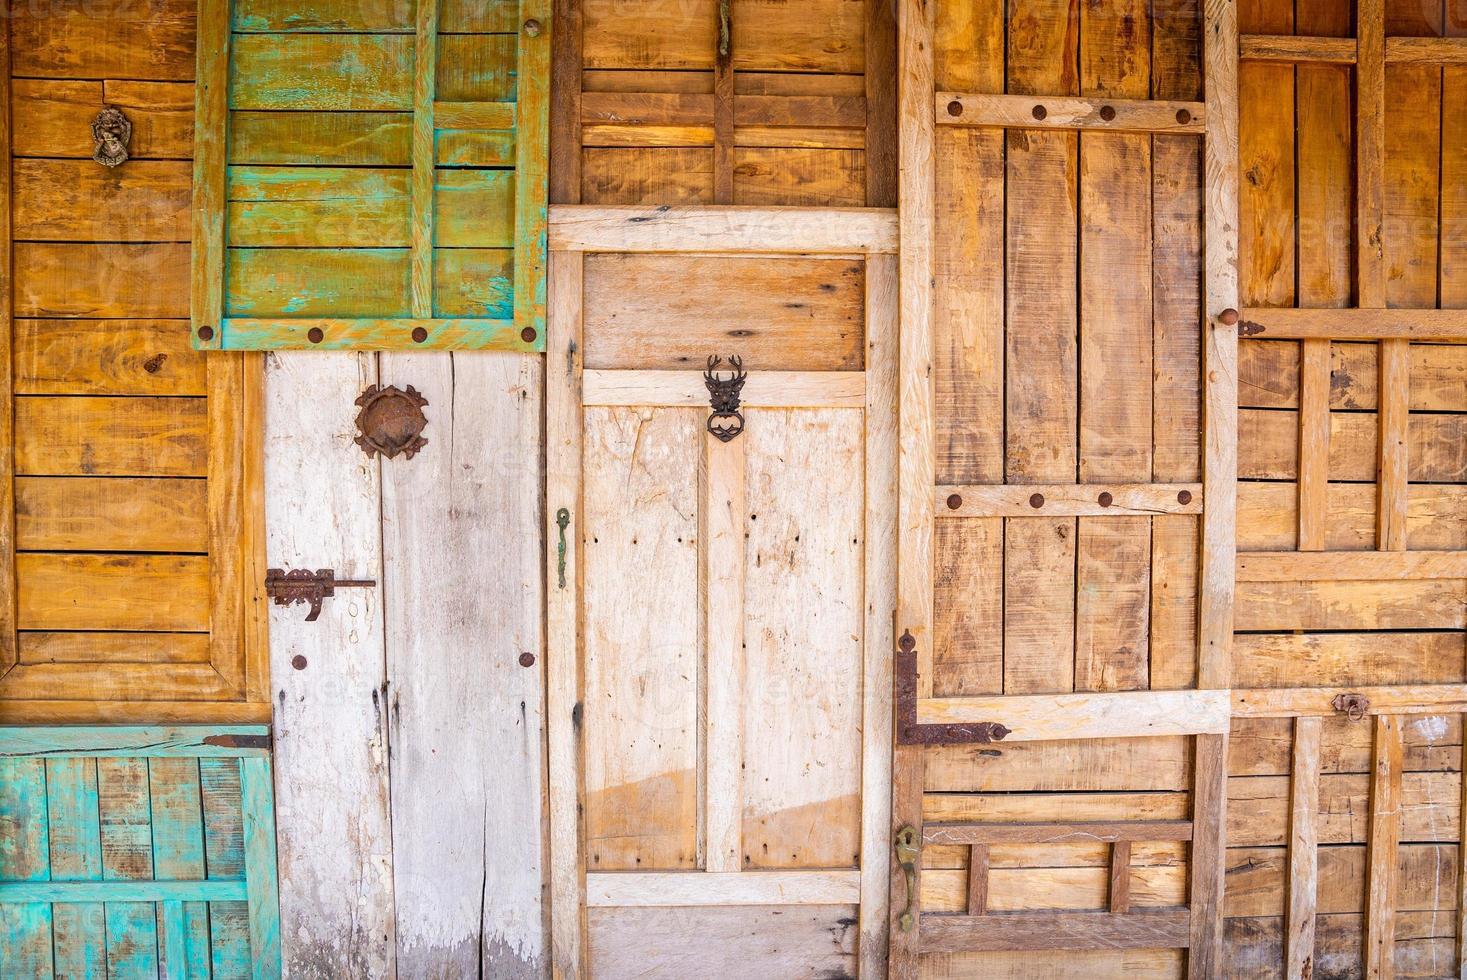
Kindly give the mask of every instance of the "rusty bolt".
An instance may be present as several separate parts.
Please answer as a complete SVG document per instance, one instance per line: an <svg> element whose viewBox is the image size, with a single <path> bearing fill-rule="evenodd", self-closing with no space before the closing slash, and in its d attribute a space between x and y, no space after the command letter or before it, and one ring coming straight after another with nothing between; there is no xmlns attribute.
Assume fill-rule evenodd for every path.
<svg viewBox="0 0 1467 980"><path fill-rule="evenodd" d="M1032 111L1033 118L1037 120L1044 120L1047 116L1047 111L1041 103L1040 105L1035 105Z"/></svg>
<svg viewBox="0 0 1467 980"><path fill-rule="evenodd" d="M961 508L963 501L961 494L953 493L947 497L946 503L949 509L954 510Z"/></svg>
<svg viewBox="0 0 1467 980"><path fill-rule="evenodd" d="M295 670L303 670L307 665L307 659L302 655L297 654L292 658L291 663Z"/></svg>
<svg viewBox="0 0 1467 980"><path fill-rule="evenodd" d="M530 37L537 37L541 34L542 27L539 21L535 19L527 19L524 24L525 33Z"/></svg>
<svg viewBox="0 0 1467 980"><path fill-rule="evenodd" d="M214 335L214 331L212 327L207 325L203 325L198 328L197 334L200 339L207 342L213 339Z"/></svg>
<svg viewBox="0 0 1467 980"><path fill-rule="evenodd" d="M313 344L320 344L324 339L324 333L322 329L318 327L311 327L307 334L307 339Z"/></svg>
<svg viewBox="0 0 1467 980"><path fill-rule="evenodd" d="M1178 123L1182 125L1186 125L1190 123L1192 119L1190 112L1184 108L1178 110L1175 117Z"/></svg>
<svg viewBox="0 0 1467 980"><path fill-rule="evenodd" d="M1045 502L1045 499L1043 495L1039 493L1035 493L1029 498L1029 502L1032 507L1036 509L1042 508Z"/></svg>
<svg viewBox="0 0 1467 980"><path fill-rule="evenodd" d="M1177 497L1178 502L1183 505L1191 504L1192 499L1192 495L1190 491L1184 489L1178 492Z"/></svg>
<svg viewBox="0 0 1467 980"><path fill-rule="evenodd" d="M1218 319L1222 324L1229 326L1235 326L1239 321L1239 314L1237 310L1232 308L1226 308L1219 314Z"/></svg>
<svg viewBox="0 0 1467 980"><path fill-rule="evenodd" d="M958 100L951 100L947 106L947 110L950 116L957 117L962 115L963 109L962 103Z"/></svg>
<svg viewBox="0 0 1467 980"><path fill-rule="evenodd" d="M411 333L411 337L414 342L420 344L425 342L428 337L428 332L426 328L419 326L413 329Z"/></svg>
<svg viewBox="0 0 1467 980"><path fill-rule="evenodd" d="M1101 492L1098 497L1098 502L1101 507L1110 507L1113 502L1113 495L1109 492Z"/></svg>
<svg viewBox="0 0 1467 980"><path fill-rule="evenodd" d="M535 664L536 659L533 653L527 652L523 652L518 659L521 666L526 668L531 667Z"/></svg>
<svg viewBox="0 0 1467 980"><path fill-rule="evenodd" d="M1114 120L1116 115L1116 111L1113 106L1105 105L1100 110L1099 114L1102 120L1108 122Z"/></svg>
<svg viewBox="0 0 1467 980"><path fill-rule="evenodd" d="M531 327L526 327L522 329L520 336L524 343L534 343L537 337L537 331Z"/></svg>

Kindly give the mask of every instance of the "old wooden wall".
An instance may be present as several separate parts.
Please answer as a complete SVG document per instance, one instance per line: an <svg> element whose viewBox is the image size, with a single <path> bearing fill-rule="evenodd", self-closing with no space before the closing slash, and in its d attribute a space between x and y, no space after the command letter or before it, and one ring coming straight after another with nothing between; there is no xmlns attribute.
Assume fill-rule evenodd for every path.
<svg viewBox="0 0 1467 980"><path fill-rule="evenodd" d="M187 340L194 4L182 0L118 2L13 4L6 19L4 220L9 231L3 336L0 345L0 538L0 716L9 721L268 720L259 567L259 360L240 355L208 359L190 350ZM115 170L93 162L90 123L104 103L118 105L133 120L132 160Z"/></svg>

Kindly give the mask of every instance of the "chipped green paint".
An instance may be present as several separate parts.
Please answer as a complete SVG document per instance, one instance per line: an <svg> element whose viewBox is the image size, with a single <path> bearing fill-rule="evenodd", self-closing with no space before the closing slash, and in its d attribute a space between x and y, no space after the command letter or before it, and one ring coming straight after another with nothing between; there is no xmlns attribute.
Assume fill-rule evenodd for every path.
<svg viewBox="0 0 1467 980"><path fill-rule="evenodd" d="M6 976L228 977L273 978L280 976L279 924L269 752L259 744L269 730L259 726L179 726L152 728L0 728L0 958Z"/></svg>
<svg viewBox="0 0 1467 980"><path fill-rule="evenodd" d="M199 117L198 145L210 149L201 167L223 187L218 217L196 220L194 292L219 299L194 304L194 345L227 349L497 349L535 352L544 349L550 23L549 0L210 0L211 16L200 15L199 84L227 90L227 111ZM416 75L418 57L431 77L426 88ZM429 135L413 143L414 119ZM419 5L430 3L432 16L420 17Z"/></svg>

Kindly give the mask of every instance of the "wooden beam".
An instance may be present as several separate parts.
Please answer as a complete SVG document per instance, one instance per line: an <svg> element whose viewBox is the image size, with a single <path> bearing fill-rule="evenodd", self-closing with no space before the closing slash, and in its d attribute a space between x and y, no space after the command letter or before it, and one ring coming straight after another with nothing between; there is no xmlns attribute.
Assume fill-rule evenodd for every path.
<svg viewBox="0 0 1467 980"><path fill-rule="evenodd" d="M896 140L897 82L896 8L889 0L865 0L865 51L864 74L865 98L864 166L866 174L866 205L872 207L895 207L898 199L898 166Z"/></svg>
<svg viewBox="0 0 1467 980"><path fill-rule="evenodd" d="M929 916L924 924L922 953L1179 948L1188 947L1191 913L1184 911L1142 912L1119 915L1103 912L1055 912L991 914L979 917L950 915Z"/></svg>
<svg viewBox="0 0 1467 980"><path fill-rule="evenodd" d="M536 349L543 349L547 315L549 154L553 19L552 0L519 0L518 9L516 105L513 285L515 334Z"/></svg>
<svg viewBox="0 0 1467 980"><path fill-rule="evenodd" d="M1390 37L1385 40L1385 59L1387 63L1408 64L1459 65L1467 64L1467 36L1447 37Z"/></svg>
<svg viewBox="0 0 1467 980"><path fill-rule="evenodd" d="M1376 552L1343 551L1339 552L1254 552L1239 554L1237 565L1237 579L1241 582L1357 581L1381 580L1467 579L1467 551L1422 551Z"/></svg>
<svg viewBox="0 0 1467 980"><path fill-rule="evenodd" d="M1344 64L1353 65L1356 60L1357 45L1354 38L1320 37L1285 35L1243 35L1240 39L1240 59L1247 61L1273 61L1303 63Z"/></svg>
<svg viewBox="0 0 1467 980"><path fill-rule="evenodd" d="M938 125L965 127L1088 130L1133 133L1203 134L1205 130L1205 105L1199 102L936 92L935 113Z"/></svg>
<svg viewBox="0 0 1467 980"><path fill-rule="evenodd" d="M1410 381L1409 341L1392 339L1380 341L1379 350L1379 371L1378 504L1377 547L1382 551L1404 551L1407 546L1407 520L1409 483L1408 464L1408 440Z"/></svg>
<svg viewBox="0 0 1467 980"><path fill-rule="evenodd" d="M1358 56L1355 83L1357 106L1356 137L1358 306L1367 309L1380 309L1386 306L1383 243L1383 206L1385 151L1385 66L1384 62L1385 34L1384 0L1357 0Z"/></svg>
<svg viewBox="0 0 1467 980"><path fill-rule="evenodd" d="M735 87L732 45L732 3L721 2L709 6L715 21L713 120L713 202L717 205L730 205L734 203L734 161Z"/></svg>
<svg viewBox="0 0 1467 980"><path fill-rule="evenodd" d="M222 326L225 285L225 235L228 102L231 31L230 3L226 0L200 0L197 15L197 55L194 109L191 290L190 294L191 340L197 349L220 349L224 340ZM7 231L11 219L7 208Z"/></svg>
<svg viewBox="0 0 1467 980"><path fill-rule="evenodd" d="M1291 780L1287 932L1285 966L1289 980L1309 980L1313 973L1318 867L1317 857L1321 720L1317 717L1295 718Z"/></svg>
<svg viewBox="0 0 1467 980"><path fill-rule="evenodd" d="M209 701L129 701L0 699L0 723L12 724L113 725L125 723L226 724L269 724L273 720L271 702Z"/></svg>
<svg viewBox="0 0 1467 980"><path fill-rule="evenodd" d="M897 251L898 229L896 210L859 208L793 208L670 206L613 206L561 205L550 208L550 247L557 250L610 252L785 253L845 255Z"/></svg>
<svg viewBox="0 0 1467 980"><path fill-rule="evenodd" d="M0 677L13 667L19 660L16 634L17 612L17 585L15 569L16 524L14 471L15 457L14 394L14 346L16 334L13 316L13 212L12 189L13 121L10 45L11 3L6 0L0 10L6 17L0 31L0 76L7 80L0 94L0 160L5 162L0 169L0 282L7 284L0 292ZM201 28L218 27L218 22L200 20ZM200 14L211 12L209 3L200 3Z"/></svg>
<svg viewBox="0 0 1467 980"><path fill-rule="evenodd" d="M709 396L702 372L669 370L585 370L582 404L589 406L707 407ZM786 408L819 407L864 408L866 403L866 372L756 372L748 376L741 398L742 408Z"/></svg>
<svg viewBox="0 0 1467 980"><path fill-rule="evenodd" d="M860 872L842 871L754 871L730 873L693 872L647 872L593 873L587 875L586 899L588 907L675 907L741 905L791 905L858 904L860 896Z"/></svg>
<svg viewBox="0 0 1467 980"><path fill-rule="evenodd" d="M583 32L583 0L553 0L553 35L551 77L551 112L549 144L551 162L548 195L551 204L574 204L580 202L583 164L581 106L582 98Z"/></svg>
<svg viewBox="0 0 1467 980"><path fill-rule="evenodd" d="M1242 314L1240 336L1267 339L1304 339L1375 340L1396 338L1418 342L1467 342L1467 310L1247 308Z"/></svg>
<svg viewBox="0 0 1467 980"><path fill-rule="evenodd" d="M1328 511L1328 479L1330 425L1331 343L1323 339L1303 340L1299 417L1298 546L1300 551L1318 552L1324 550Z"/></svg>
<svg viewBox="0 0 1467 980"><path fill-rule="evenodd" d="M467 318L228 318L222 321L225 349L238 351L251 350L402 350L409 341L413 350L509 350L527 352L535 350L534 342L524 342L511 320ZM414 335L419 328L425 333Z"/></svg>
<svg viewBox="0 0 1467 980"><path fill-rule="evenodd" d="M1467 711L1467 684L1440 684L1436 685L1418 685L1236 690L1231 691L1233 717L1238 718L1260 717L1335 716L1341 713L1332 703L1340 694L1362 695L1370 703L1365 713L1373 715L1384 713L1401 714L1450 713Z"/></svg>
<svg viewBox="0 0 1467 980"><path fill-rule="evenodd" d="M1011 730L1003 739L1004 743L1060 739L1119 738L1228 732L1230 699L1226 690L1162 691L1044 695L927 698L917 701L918 724L965 724L996 721Z"/></svg>
<svg viewBox="0 0 1467 980"><path fill-rule="evenodd" d="M938 486L934 498L937 517L962 518L1155 515L1164 514L1203 514L1203 489L1201 483L1154 484L1098 484L1031 484Z"/></svg>
<svg viewBox="0 0 1467 980"><path fill-rule="evenodd" d="M1222 938L1224 911L1224 861L1226 850L1227 758L1228 734L1199 735L1195 740L1192 804L1194 839L1190 852L1190 900L1191 924L1188 975L1193 980L1222 976Z"/></svg>
<svg viewBox="0 0 1467 980"><path fill-rule="evenodd" d="M1120 822L1098 821L1065 823L1061 822L1011 823L931 823L924 825L923 843L939 845L1028 844L1146 842L1175 842L1192 840L1192 823L1188 820L1145 820Z"/></svg>
<svg viewBox="0 0 1467 980"><path fill-rule="evenodd" d="M414 318L427 319L433 316L434 201L436 178L436 155L434 109L436 68L438 41L438 0L417 0L415 26L413 114L411 153L412 178L411 209L411 311Z"/></svg>
<svg viewBox="0 0 1467 980"><path fill-rule="evenodd" d="M1462 846L1462 842L1467 841L1467 767L1463 768L1461 793L1462 801L1458 829L1459 834L1456 869L1457 873L1457 904L1456 908L1457 930L1457 942L1456 947L1459 976L1467 972L1467 846ZM1459 722L1467 720L1467 718L1459 718Z"/></svg>
<svg viewBox="0 0 1467 980"><path fill-rule="evenodd" d="M705 765L704 866L709 872L738 872L741 866L743 795L743 720L745 536L745 439L725 443L705 432L701 459L699 524L702 543L699 590L702 596L704 665L703 732Z"/></svg>
<svg viewBox="0 0 1467 980"><path fill-rule="evenodd" d="M1365 915L1365 977L1386 978L1394 975L1393 953L1398 885L1397 869L1401 826L1401 787L1404 751L1400 716L1393 715L1376 716L1371 787L1370 827L1367 852L1367 895Z"/></svg>

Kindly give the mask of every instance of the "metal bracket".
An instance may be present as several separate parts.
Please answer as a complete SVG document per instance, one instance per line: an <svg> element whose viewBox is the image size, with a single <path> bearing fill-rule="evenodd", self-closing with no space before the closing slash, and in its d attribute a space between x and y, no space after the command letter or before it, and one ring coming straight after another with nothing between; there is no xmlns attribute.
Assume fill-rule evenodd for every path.
<svg viewBox="0 0 1467 980"><path fill-rule="evenodd" d="M306 622L315 622L321 613L323 599L333 597L336 587L373 587L377 584L375 580L335 580L333 569L320 569L313 572L308 569L295 569L288 572L281 569L273 568L268 569L264 585L266 593L277 605L286 606L296 603L308 603L311 609L305 618Z"/></svg>
<svg viewBox="0 0 1467 980"><path fill-rule="evenodd" d="M557 551L558 585L560 589L566 589L566 577L567 545L566 534L570 521L570 515L567 508L560 508L557 512L556 521L559 531L559 539Z"/></svg>
<svg viewBox="0 0 1467 980"><path fill-rule="evenodd" d="M898 642L895 675L896 742L903 745L989 744L1003 739L1012 732L999 722L986 722L951 724L918 724L917 719L917 669L916 641L909 631L905 631Z"/></svg>
<svg viewBox="0 0 1467 980"><path fill-rule="evenodd" d="M744 430L744 418L739 411L741 391L748 375L743 371L741 358L735 355L728 358L733 371L728 377L720 377L717 370L724 360L717 356L709 356L704 374L705 385L709 392L712 412L705 423L707 431L721 441L727 443L736 438Z"/></svg>

